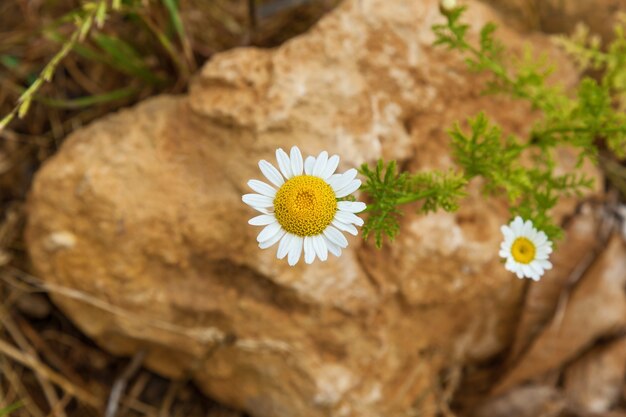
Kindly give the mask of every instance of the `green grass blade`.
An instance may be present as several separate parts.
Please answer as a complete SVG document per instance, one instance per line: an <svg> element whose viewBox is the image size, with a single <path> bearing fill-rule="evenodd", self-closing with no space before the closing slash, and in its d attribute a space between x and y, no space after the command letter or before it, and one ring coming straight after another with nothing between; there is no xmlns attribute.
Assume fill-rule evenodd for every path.
<svg viewBox="0 0 626 417"><path fill-rule="evenodd" d="M146 81L153 84L157 84L164 81L155 75L146 65L143 59L137 51L128 43L121 39L116 37L99 33L94 35L94 40L101 49L108 54L111 59L111 63L118 69L128 74L133 75Z"/></svg>
<svg viewBox="0 0 626 417"><path fill-rule="evenodd" d="M170 15L171 21L182 45L185 58L187 62L185 63L183 72L187 77L189 72L194 70L195 66L191 44L189 39L187 36L184 25L179 12L179 0L162 0Z"/></svg>
<svg viewBox="0 0 626 417"><path fill-rule="evenodd" d="M102 63L110 66L115 68L113 64L110 60L107 60L107 56L98 51L86 45L77 44L73 46L73 51L82 57L89 60ZM51 40L60 44L65 44L68 40L57 31L50 30L45 33L46 38Z"/></svg>
<svg viewBox="0 0 626 417"><path fill-rule="evenodd" d="M109 37L105 35L96 35L93 39L100 40L97 45L105 51L105 54L87 45L81 44L77 44L73 46L73 51L82 57L91 61L98 62L109 66L123 73L137 77L151 84L159 84L164 83L163 79L154 75L145 64L140 56L134 49L124 42L118 39L113 40ZM65 44L67 41L59 32L50 30L45 33L47 38L61 44ZM117 47L122 44L127 45L120 48Z"/></svg>
<svg viewBox="0 0 626 417"><path fill-rule="evenodd" d="M20 62L18 58L14 56L6 54L2 54L1 56L0 54L0 64L4 65L6 68L10 69L14 69L18 67Z"/></svg>
<svg viewBox="0 0 626 417"><path fill-rule="evenodd" d="M180 39L184 40L185 36L184 27L182 23L178 9L178 5L176 0L162 0L170 15L171 22L175 29Z"/></svg>
<svg viewBox="0 0 626 417"><path fill-rule="evenodd" d="M0 417L4 417L6 416L8 417L10 412L11 413L17 410L22 407L22 403L21 402L17 402L17 403L11 405L0 409Z"/></svg>
<svg viewBox="0 0 626 417"><path fill-rule="evenodd" d="M122 99L136 94L139 90L138 88L130 87L120 89L97 95L88 96L75 99L58 99L43 97L36 97L35 100L48 106L56 108L69 109L78 109L106 103Z"/></svg>

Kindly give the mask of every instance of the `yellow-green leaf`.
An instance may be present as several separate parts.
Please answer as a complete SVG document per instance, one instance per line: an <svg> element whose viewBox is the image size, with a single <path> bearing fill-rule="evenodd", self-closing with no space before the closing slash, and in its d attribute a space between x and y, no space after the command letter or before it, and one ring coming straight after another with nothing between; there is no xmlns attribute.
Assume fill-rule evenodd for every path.
<svg viewBox="0 0 626 417"><path fill-rule="evenodd" d="M96 14L96 18L95 18L97 26L100 28L103 26L107 16L107 5L106 1L101 1L98 6L98 8Z"/></svg>

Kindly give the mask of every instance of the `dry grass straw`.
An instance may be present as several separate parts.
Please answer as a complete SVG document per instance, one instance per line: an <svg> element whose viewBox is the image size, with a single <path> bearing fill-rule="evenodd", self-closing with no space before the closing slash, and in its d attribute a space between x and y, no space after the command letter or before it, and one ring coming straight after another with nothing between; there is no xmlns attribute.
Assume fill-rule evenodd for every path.
<svg viewBox="0 0 626 417"><path fill-rule="evenodd" d="M121 310L113 309L99 302L93 303L93 297L61 287L45 285L42 281L32 285L36 278L27 276L12 267L0 267L0 291L6 301L0 308L0 370L3 376L0 380L0 407L20 401L24 406L13 415L17 417L34 416L82 417L89 416L123 417L139 415L165 417L191 408L214 411L201 415L214 416L220 415L238 417L239 414L216 405L196 394L191 400L187 399L181 405L180 392L189 393L192 371L183 379L165 383L140 367L147 351L142 349L121 371L108 375L104 381L98 375L89 375L93 370L80 370L64 356L57 345L62 345L70 352L70 356L77 355L85 357L84 362L93 362L97 368L110 368L113 362L117 369L122 361L112 357L92 346L87 346L72 332L51 330L44 333L39 332L23 317L15 306L19 297L46 289L47 291L81 300L97 308L106 307L115 314L124 314L127 319L134 320L138 318ZM155 384L162 386L162 393L147 401L145 393ZM139 318L145 324L163 329L160 322L144 318ZM185 333L187 329L171 326L166 329L193 337L193 333Z"/></svg>

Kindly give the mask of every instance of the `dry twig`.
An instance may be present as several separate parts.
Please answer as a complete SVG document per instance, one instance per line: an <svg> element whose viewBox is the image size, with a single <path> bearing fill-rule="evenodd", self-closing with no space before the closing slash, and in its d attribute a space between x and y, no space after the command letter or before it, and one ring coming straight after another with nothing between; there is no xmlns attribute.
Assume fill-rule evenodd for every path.
<svg viewBox="0 0 626 417"><path fill-rule="evenodd" d="M73 384L64 377L53 370L33 357L21 351L0 338L0 352L18 363L31 369L40 375L63 389L64 391L85 403L90 405L95 408L100 408L103 402L91 393Z"/></svg>
<svg viewBox="0 0 626 417"><path fill-rule="evenodd" d="M113 385L107 404L105 415L105 417L115 417L117 413L122 395L130 379L134 376L141 366L145 358L147 352L144 348L136 353L131 361L120 376L118 377Z"/></svg>

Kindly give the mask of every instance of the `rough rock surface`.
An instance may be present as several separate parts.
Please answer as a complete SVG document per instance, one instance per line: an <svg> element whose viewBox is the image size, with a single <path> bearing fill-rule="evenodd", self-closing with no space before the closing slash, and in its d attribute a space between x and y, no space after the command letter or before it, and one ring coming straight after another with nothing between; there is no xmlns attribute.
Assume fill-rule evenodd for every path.
<svg viewBox="0 0 626 417"><path fill-rule="evenodd" d="M170 377L192 376L211 397L260 417L293 416L376 416L435 415L442 400L442 371L493 356L510 343L524 284L505 271L498 259L499 227L508 217L504 202L472 194L456 214L406 215L399 241L380 252L355 237L341 258L293 268L275 259L274 250L260 251L255 242L256 229L246 224L253 213L241 201L247 179L259 177L257 160L272 159L274 149L298 144L305 154L326 149L341 155L343 169L380 158L397 158L412 170L450 167L445 130L454 122L484 110L511 132L524 133L533 114L525 104L480 95L480 77L467 73L460 57L432 47L431 25L441 20L435 1L348 0L309 32L273 50L239 49L218 55L204 67L186 96L155 98L90 125L69 137L59 153L39 171L30 197L27 239L32 261L42 280L73 291L52 294L55 300L82 329L108 350L126 355L146 347L148 366ZM539 50L556 53L541 35L524 36L502 29L504 42L517 48L530 39ZM470 17L476 26L499 17L480 3L471 3ZM560 212L572 213L575 201L566 201ZM559 76L566 82L576 75L566 68Z"/></svg>
<svg viewBox="0 0 626 417"><path fill-rule="evenodd" d="M506 16L508 22L526 29L537 30L548 33L571 34L577 25L582 22L591 29L591 33L600 35L604 41L610 41L614 36L614 26L619 20L619 15L625 11L623 0L495 0L484 0L485 3L492 4Z"/></svg>

